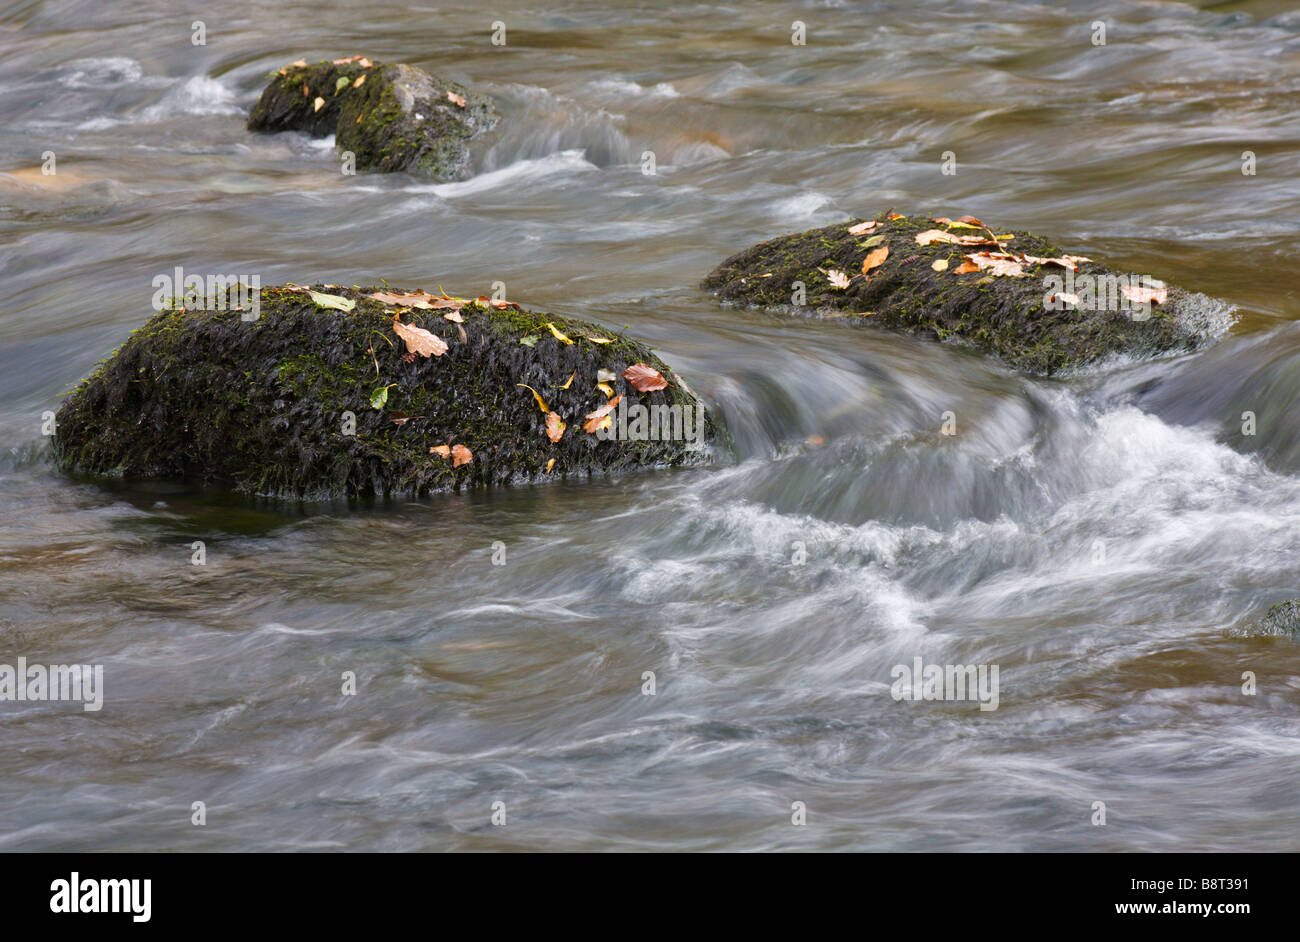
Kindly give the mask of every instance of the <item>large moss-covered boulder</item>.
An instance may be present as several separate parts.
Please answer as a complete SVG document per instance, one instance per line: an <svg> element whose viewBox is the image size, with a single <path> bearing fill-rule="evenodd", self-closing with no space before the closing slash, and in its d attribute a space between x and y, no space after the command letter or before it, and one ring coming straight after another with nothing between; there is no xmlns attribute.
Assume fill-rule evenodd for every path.
<svg viewBox="0 0 1300 942"><path fill-rule="evenodd" d="M439 180L461 179L468 175L469 141L493 127L499 118L490 100L456 83L446 82L408 64L373 63L362 56L307 64L300 61L274 73L247 120L249 130L275 132L295 129L321 138L334 133L337 149L354 153L358 170L397 171L406 170L427 174Z"/></svg>
<svg viewBox="0 0 1300 942"><path fill-rule="evenodd" d="M591 323L488 301L320 285L309 289L292 286L261 289L259 305L237 309L238 288L227 293L227 310L166 309L155 315L68 397L57 414L55 456L68 471L219 483L255 494L302 497L416 495L443 490L657 466L685 466L706 462L713 423L686 384L644 345ZM649 434L635 420L652 414L663 419Z"/></svg>
<svg viewBox="0 0 1300 942"><path fill-rule="evenodd" d="M987 227L970 217L954 220L884 214L873 220L858 220L769 240L729 258L706 278L702 286L737 304L849 318L852 322L893 328L967 344L997 356L1015 368L1042 376L1078 368L1117 355L1144 357L1196 349L1214 341L1230 326L1232 309L1226 303L1157 282L1145 276L1118 272L1094 261L1066 254L1048 240L1025 232Z"/></svg>

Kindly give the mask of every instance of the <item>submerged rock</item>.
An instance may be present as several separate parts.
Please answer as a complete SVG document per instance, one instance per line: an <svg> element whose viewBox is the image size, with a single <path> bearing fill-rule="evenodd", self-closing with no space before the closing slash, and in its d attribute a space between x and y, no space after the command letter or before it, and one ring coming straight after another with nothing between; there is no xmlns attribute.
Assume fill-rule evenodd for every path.
<svg viewBox="0 0 1300 942"><path fill-rule="evenodd" d="M418 68L404 64L371 63L367 58L353 57L349 59L287 66L274 75L249 115L248 130L272 132L298 130L320 137L334 134L337 149L355 154L357 170L397 171L408 170L427 174L439 180L460 180L468 175L468 141L491 129L499 118L490 100L456 83L442 81Z"/></svg>
<svg viewBox="0 0 1300 942"><path fill-rule="evenodd" d="M882 215L873 221L859 220L769 240L727 259L702 282L726 300L746 305L818 313L963 343L995 355L1017 369L1042 376L1071 370L1117 355L1144 357L1197 349L1215 341L1232 324L1229 304L1169 286L1161 303L1134 304L1124 295L1159 283L1142 276L1122 274L1090 260L1066 255L1045 239L1027 233L939 219Z"/></svg>
<svg viewBox="0 0 1300 942"><path fill-rule="evenodd" d="M441 297L388 303L367 297L381 289L288 286L262 289L255 312L236 310L235 288L208 310L166 309L155 315L71 394L57 413L55 456L65 470L137 478L176 478L223 484L256 494L313 498L397 494L417 496L434 491L644 467L693 465L705 462L714 426L694 394L645 346L593 324L479 300L458 305ZM661 418L668 441L613 427L620 440L584 430L585 417L613 401L621 395L611 420L624 412ZM623 372L639 362L662 374L667 388L640 393ZM643 389L649 384L633 372L632 379Z"/></svg>
<svg viewBox="0 0 1300 942"><path fill-rule="evenodd" d="M1263 618L1255 627L1252 633L1258 636L1289 636L1300 640L1300 599L1290 599L1272 606L1268 609Z"/></svg>

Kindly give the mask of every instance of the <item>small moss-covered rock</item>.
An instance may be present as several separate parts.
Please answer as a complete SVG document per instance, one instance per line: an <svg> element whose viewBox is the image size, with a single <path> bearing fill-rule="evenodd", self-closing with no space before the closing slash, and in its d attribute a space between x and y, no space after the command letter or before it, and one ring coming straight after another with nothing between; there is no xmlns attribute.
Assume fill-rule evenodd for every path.
<svg viewBox="0 0 1300 942"><path fill-rule="evenodd" d="M1263 618L1256 626L1253 633L1260 636L1287 636L1300 639L1300 599L1290 599L1272 606L1268 609Z"/></svg>
<svg viewBox="0 0 1300 942"><path fill-rule="evenodd" d="M832 316L972 345L1027 373L1046 375L1075 369L1117 354L1142 357L1196 349L1217 339L1231 323L1230 305L1170 286L1166 300L1144 311L1121 298L1120 285L1140 282L1137 275L1123 275L1095 262L1080 262L1076 273L1054 264L1022 263L1023 277L993 275L988 269L956 274L968 253L1001 251L997 245L918 244L916 237L927 230L940 230L954 237L1014 236L1005 242L1007 252L1047 259L1064 254L1045 238L1008 229L988 230L943 224L928 217L882 217L872 231L855 236L848 231L864 219L772 239L729 258L706 278L702 286L737 304ZM888 246L886 261L863 276L862 265L868 254ZM1044 302L1061 290L1077 296L1079 303L1054 302L1055 311ZM846 288L834 287L827 272L839 272L851 278ZM948 267L937 272L932 266L941 259Z"/></svg>
<svg viewBox="0 0 1300 942"><path fill-rule="evenodd" d="M165 310L155 315L73 392L58 411L55 456L67 471L219 483L260 495L306 497L405 495L597 472L705 463L714 426L705 412L702 431L674 440L604 440L583 430L584 417L607 403L598 372L626 405L695 407L698 401L677 375L643 345L598 326L570 318L472 302L461 308L462 325L446 320L442 310L402 309L401 322L426 329L448 345L441 357L411 355L393 327L395 308L366 296L381 289L312 288L357 302L350 312L320 305L306 290L294 286L261 289L258 319L245 321L241 310ZM671 383L665 390L638 393L621 375L634 362L652 365ZM547 415L521 383L531 386L567 425L557 443L546 434ZM474 457L459 465L429 449L466 447ZM563 343L548 324L572 341Z"/></svg>
<svg viewBox="0 0 1300 942"><path fill-rule="evenodd" d="M408 64L386 64L354 59L286 66L273 76L250 114L247 126L252 131L298 130L320 137L334 134L337 149L355 153L357 170L422 172L440 180L462 179L468 175L468 142L492 128L499 118L490 100L458 84L441 80Z"/></svg>

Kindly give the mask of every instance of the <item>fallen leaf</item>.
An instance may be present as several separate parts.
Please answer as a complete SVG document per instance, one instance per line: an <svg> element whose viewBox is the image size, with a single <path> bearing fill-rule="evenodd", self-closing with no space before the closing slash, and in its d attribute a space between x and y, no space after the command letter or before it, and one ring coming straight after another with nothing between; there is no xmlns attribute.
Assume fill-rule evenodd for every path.
<svg viewBox="0 0 1300 942"><path fill-rule="evenodd" d="M1120 290L1122 297L1136 304L1160 304L1165 302L1167 297L1167 289L1163 287L1150 287L1126 285L1121 285Z"/></svg>
<svg viewBox="0 0 1300 942"><path fill-rule="evenodd" d="M463 323L464 319L458 310L450 310L443 314L444 319L458 324Z"/></svg>
<svg viewBox="0 0 1300 942"><path fill-rule="evenodd" d="M958 237L942 230L927 230L916 235L915 240L920 246L927 246L936 242L943 244L959 244Z"/></svg>
<svg viewBox="0 0 1300 942"><path fill-rule="evenodd" d="M869 252L864 259L862 265L862 272L864 275L873 269L883 264L889 255L889 247L886 245Z"/></svg>
<svg viewBox="0 0 1300 942"><path fill-rule="evenodd" d="M436 454L445 459L450 457L451 449L449 445L437 445L430 448L430 454Z"/></svg>
<svg viewBox="0 0 1300 942"><path fill-rule="evenodd" d="M352 87L355 88L359 88L366 82L367 74L362 74L354 81Z"/></svg>
<svg viewBox="0 0 1300 942"><path fill-rule="evenodd" d="M555 388L563 390L567 390L571 385L573 381L576 376L576 369L564 384Z"/></svg>
<svg viewBox="0 0 1300 942"><path fill-rule="evenodd" d="M303 85L303 93L304 97L310 97L310 91L307 83L305 81Z"/></svg>
<svg viewBox="0 0 1300 942"><path fill-rule="evenodd" d="M874 220L870 220L854 225L848 229L848 234L853 235L861 235L869 232L876 228L879 223Z"/></svg>
<svg viewBox="0 0 1300 942"><path fill-rule="evenodd" d="M549 440L553 443L557 443L562 436L566 428L566 424L562 421L557 413L551 412L547 414L545 432Z"/></svg>
<svg viewBox="0 0 1300 942"><path fill-rule="evenodd" d="M1027 275L1020 262L1001 253L982 252L969 254L965 257L980 269L989 271L993 276L1022 277Z"/></svg>
<svg viewBox="0 0 1300 942"><path fill-rule="evenodd" d="M558 340L566 344L572 345L574 342L568 337L556 328L554 324L549 322L544 326L548 327L553 336Z"/></svg>
<svg viewBox="0 0 1300 942"><path fill-rule="evenodd" d="M1027 255L1020 256L1023 261L1030 264L1043 265L1055 265L1069 270L1074 272L1078 272L1078 266L1074 257L1066 256L1062 256L1058 258L1039 257Z"/></svg>
<svg viewBox="0 0 1300 942"><path fill-rule="evenodd" d="M596 388L603 392L606 396L608 398L613 396L614 392L613 388L604 382L596 384Z"/></svg>
<svg viewBox="0 0 1300 942"><path fill-rule="evenodd" d="M626 368L622 375L637 391L642 392L656 391L667 388L667 382L657 370L644 363L637 363Z"/></svg>
<svg viewBox="0 0 1300 942"><path fill-rule="evenodd" d="M446 95L448 100L460 108L465 108L467 104L466 99L462 96L455 93L450 90L447 90Z"/></svg>
<svg viewBox="0 0 1300 942"><path fill-rule="evenodd" d="M616 374L608 369L600 368L597 372L597 380L603 382L612 382L616 380Z"/></svg>
<svg viewBox="0 0 1300 942"><path fill-rule="evenodd" d="M390 306L395 305L407 306L422 309L445 309L458 310L468 303L465 299L454 298L443 295L433 295L423 291L409 292L403 293L382 291L373 293L367 296Z"/></svg>
<svg viewBox="0 0 1300 942"><path fill-rule="evenodd" d="M958 218L957 222L973 225L982 228L984 224L974 216L964 215Z"/></svg>
<svg viewBox="0 0 1300 942"><path fill-rule="evenodd" d="M453 460L453 468L459 467L464 464L471 462L473 458L473 453L465 445L457 444L451 447L451 453Z"/></svg>
<svg viewBox="0 0 1300 942"><path fill-rule="evenodd" d="M964 262L952 271L955 274L963 274L973 272L979 270L979 266L969 260Z"/></svg>
<svg viewBox="0 0 1300 942"><path fill-rule="evenodd" d="M1078 305L1080 299L1078 295L1066 292L1057 292L1047 299L1050 303L1058 300L1067 305L1072 307Z"/></svg>
<svg viewBox="0 0 1300 942"><path fill-rule="evenodd" d="M491 299L486 296L480 296L475 299L477 302L496 309L513 308L516 310L521 310L520 305L515 302L503 300L495 300Z"/></svg>
<svg viewBox="0 0 1300 942"><path fill-rule="evenodd" d="M556 462L556 458L551 458L548 462L546 468L546 473L549 473L552 469Z"/></svg>
<svg viewBox="0 0 1300 942"><path fill-rule="evenodd" d="M537 391L527 384L517 383L516 386L528 389L533 395L540 409L544 413L549 413L551 411L543 399Z"/></svg>
<svg viewBox="0 0 1300 942"><path fill-rule="evenodd" d="M313 112L317 112L325 105L325 101L323 97L318 97L314 98L313 105Z"/></svg>
<svg viewBox="0 0 1300 942"><path fill-rule="evenodd" d="M408 353L416 354L424 357L441 356L449 349L447 344L441 338L422 328L404 324L395 317L393 323L394 332L405 341Z"/></svg>
<svg viewBox="0 0 1300 942"><path fill-rule="evenodd" d="M366 57L362 57L356 61L364 68L373 68L373 62Z"/></svg>
<svg viewBox="0 0 1300 942"><path fill-rule="evenodd" d="M859 248L864 249L872 248L882 243L886 237L884 234L878 234L870 238L859 244Z"/></svg>
<svg viewBox="0 0 1300 942"><path fill-rule="evenodd" d="M336 309L348 312L353 310L356 305L355 300L335 295L308 290L309 295L318 306Z"/></svg>
<svg viewBox="0 0 1300 942"><path fill-rule="evenodd" d="M936 223L941 224L951 225L953 221L947 217L935 217L931 220Z"/></svg>
<svg viewBox="0 0 1300 942"><path fill-rule="evenodd" d="M342 76L337 79L335 89L335 93L337 96L337 93L349 84L349 80L346 76Z"/></svg>
<svg viewBox="0 0 1300 942"><path fill-rule="evenodd" d="M815 446L821 446L825 444L825 437L818 435L810 435L805 440L807 444Z"/></svg>
<svg viewBox="0 0 1300 942"><path fill-rule="evenodd" d="M887 220L897 220L907 218L902 214L892 213L887 215Z"/></svg>
<svg viewBox="0 0 1300 942"><path fill-rule="evenodd" d="M945 271L949 267L949 263L947 259L938 259L931 264L932 271L940 272Z"/></svg>
<svg viewBox="0 0 1300 942"><path fill-rule="evenodd" d="M586 414L586 421L583 426L584 431L593 435L597 429L612 424L609 415L623 397L621 395L611 399L603 406L593 412Z"/></svg>
<svg viewBox="0 0 1300 942"><path fill-rule="evenodd" d="M612 343L613 339L596 336L584 335L585 339L596 344L603 344Z"/></svg>
<svg viewBox="0 0 1300 942"><path fill-rule="evenodd" d="M948 224L949 228L966 229L981 229L983 226L961 221L950 221Z"/></svg>
<svg viewBox="0 0 1300 942"><path fill-rule="evenodd" d="M307 66L307 62L303 59L299 59L291 63L290 67L303 68Z"/></svg>
<svg viewBox="0 0 1300 942"><path fill-rule="evenodd" d="M849 276L845 273L836 269L829 270L818 268L817 270L826 275L830 284L834 287L843 289L848 287L850 280Z"/></svg>
<svg viewBox="0 0 1300 942"><path fill-rule="evenodd" d="M382 408L386 404L388 397L388 391L390 387L385 386L373 391L371 395L370 400L372 407L377 410Z"/></svg>
<svg viewBox="0 0 1300 942"><path fill-rule="evenodd" d="M519 339L519 344L533 348L540 338L540 335L528 335Z"/></svg>

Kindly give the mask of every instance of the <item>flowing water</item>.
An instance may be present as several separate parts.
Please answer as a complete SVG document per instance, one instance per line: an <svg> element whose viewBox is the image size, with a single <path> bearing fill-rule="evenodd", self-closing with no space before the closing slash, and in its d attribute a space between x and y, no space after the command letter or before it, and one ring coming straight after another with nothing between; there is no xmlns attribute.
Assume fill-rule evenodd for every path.
<svg viewBox="0 0 1300 942"><path fill-rule="evenodd" d="M228 1L198 15L161 0L17 2L0 19L0 662L104 664L104 708L33 702L0 703L0 850L793 849L1300 850L1300 642L1249 631L1268 604L1300 594L1300 305L1293 248L1300 224L1300 13L1292 2L886 2L648 6L611 0L492 6ZM735 449L713 468L359 505L278 503L178 485L116 485L66 478L51 467L41 415L150 314L151 279L178 266L278 282L390 283L476 294L503 280L513 300L628 328L657 347L728 425ZM1212 351L1044 381L951 346L865 329L724 308L694 286L721 259L762 239L893 207L1053 234L1064 248L1226 299L1239 309L1233 331ZM356 54L413 63L494 95L506 119L465 183L341 172L330 141L247 134L242 122L268 71L289 61ZM999 706L894 700L891 669L925 663L999 665ZM807 45L791 44L793 19L807 23ZM505 22L506 46L491 45L492 20ZM807 826L791 826L793 802L807 805ZM192 44L192 20L204 20L207 45Z"/></svg>

